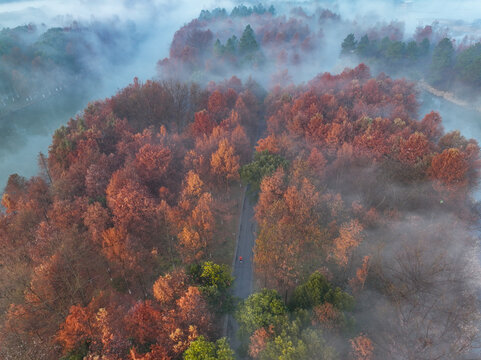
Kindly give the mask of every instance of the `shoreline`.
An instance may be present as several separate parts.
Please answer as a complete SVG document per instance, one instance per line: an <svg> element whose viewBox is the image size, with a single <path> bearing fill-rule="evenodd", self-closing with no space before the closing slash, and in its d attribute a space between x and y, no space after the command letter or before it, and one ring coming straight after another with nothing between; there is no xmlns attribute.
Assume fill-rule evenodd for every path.
<svg viewBox="0 0 481 360"><path fill-rule="evenodd" d="M481 105L476 105L460 99L456 97L453 93L448 92L437 89L430 85L423 79L418 81L417 80L417 84L420 89L425 91L429 93L434 96L442 98L456 105L481 113Z"/></svg>

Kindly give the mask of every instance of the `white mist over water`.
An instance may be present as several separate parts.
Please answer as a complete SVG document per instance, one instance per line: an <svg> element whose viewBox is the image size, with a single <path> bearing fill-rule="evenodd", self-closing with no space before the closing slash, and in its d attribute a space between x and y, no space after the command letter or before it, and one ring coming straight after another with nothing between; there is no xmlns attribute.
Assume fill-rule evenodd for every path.
<svg viewBox="0 0 481 360"><path fill-rule="evenodd" d="M61 26L69 26L75 21L85 24L95 21L102 21L118 23L133 24L142 37L140 47L134 58L126 65L104 69L101 79L84 104L78 108L72 109L67 116L64 111L56 111L53 105L49 112L48 128L43 129L43 133L26 135L26 141L11 151L3 150L0 156L0 188L2 191L10 174L17 173L28 178L38 173L37 156L39 152L46 154L54 131L82 110L88 102L112 96L120 89L128 85L136 77L143 81L156 76L156 64L158 60L167 56L173 35L180 27L198 16L201 10L219 7L233 7L229 1L217 1L195 2L184 0L174 2L166 0L123 0L109 0L100 2L91 0L75 0L71 1L53 0L35 0L33 1L22 1L0 2L0 28L18 26L28 24L44 24L48 27ZM14 121L7 116L3 121Z"/></svg>

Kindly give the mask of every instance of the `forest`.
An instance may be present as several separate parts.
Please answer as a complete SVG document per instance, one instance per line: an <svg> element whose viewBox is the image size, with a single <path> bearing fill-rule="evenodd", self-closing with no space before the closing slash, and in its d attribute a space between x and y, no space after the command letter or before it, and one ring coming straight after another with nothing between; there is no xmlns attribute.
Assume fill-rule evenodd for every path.
<svg viewBox="0 0 481 360"><path fill-rule="evenodd" d="M121 32L121 28L117 30L113 24L95 23L84 25L74 22L71 26L47 28L45 24L37 25L33 23L13 28L3 28L0 32L0 113L3 114L34 101L57 95L58 91L69 90L75 83L78 91L79 86L92 86L86 81L98 76L103 62L114 64L122 59L118 55L119 50L115 43ZM123 50L126 54L135 50L135 29L131 29L130 46L126 46Z"/></svg>
<svg viewBox="0 0 481 360"><path fill-rule="evenodd" d="M34 18L34 22L10 28L0 28L0 178L0 187L4 187L10 172L27 171L28 176L34 175L35 171L29 171L27 164L15 168L16 163L33 162L31 169L35 168L35 162L29 158L29 152L37 153L46 151L52 132L86 106L87 102L103 94L106 88L112 87L112 80L105 76L105 70L124 68L129 65L145 41L141 37L141 30L130 24L124 22L100 21L70 21L61 26L47 25ZM41 143L43 147L39 148L33 144Z"/></svg>
<svg viewBox="0 0 481 360"><path fill-rule="evenodd" d="M473 43L466 37L460 41L449 37L442 29L429 25L418 27L412 39L408 41L403 41L403 32L395 23L386 28L372 29L358 39L351 33L345 38L341 45L343 54L357 56L368 63L378 66L388 72L397 71L412 72L411 76L426 74L427 81L438 89L446 90L452 89L454 85L463 86L462 96L468 96L479 95L479 87L481 83L481 45L477 42ZM381 39L381 34L385 35Z"/></svg>
<svg viewBox="0 0 481 360"><path fill-rule="evenodd" d="M28 178L12 173L1 197L0 226L0 358L7 360L176 360L290 359L355 360L466 360L478 357L480 342L480 313L479 204L477 197L481 164L479 142L458 131L446 131L440 112L421 113L420 89L410 73L400 77L404 69L415 68L437 89L450 90L455 82L476 89L479 43L455 45L448 35L430 25L419 27L411 41L395 23L366 28L328 9L294 7L287 12L275 6L256 4L206 10L174 33L168 57L158 61L156 78L144 81L137 79L108 98L93 101L54 132L47 154L38 154L38 175ZM73 79L95 73L77 54L90 50L87 40L95 30L81 28L48 29L41 34L36 27L25 26L0 32L2 65L24 59L20 78L11 77L16 71L0 74L6 93L18 87L22 77L42 79L44 71L60 71ZM115 38L114 30L99 35L108 47L98 55L116 62L119 48L107 38ZM324 71L321 63L335 52L336 62L356 64L338 71ZM248 252L241 251L242 231L251 232L255 240ZM342 35L331 39L331 32L344 27ZM254 279L247 282L237 274L250 273ZM241 287L247 296L236 295Z"/></svg>

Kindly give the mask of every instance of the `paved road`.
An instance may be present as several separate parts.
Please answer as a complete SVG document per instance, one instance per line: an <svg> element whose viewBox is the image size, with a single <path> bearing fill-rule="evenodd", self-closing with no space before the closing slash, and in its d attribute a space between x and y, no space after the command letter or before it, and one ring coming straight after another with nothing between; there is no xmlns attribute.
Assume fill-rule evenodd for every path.
<svg viewBox="0 0 481 360"><path fill-rule="evenodd" d="M255 205L246 193L244 196L243 208L241 214L240 225L236 253L236 259L233 274L235 278L234 289L234 296L244 299L248 297L252 293L253 277L253 251L256 235L255 233L254 206ZM243 259L242 263L238 260L241 255Z"/></svg>
<svg viewBox="0 0 481 360"><path fill-rule="evenodd" d="M233 270L234 282L233 295L238 298L245 299L252 293L253 287L253 251L256 235L256 224L254 218L254 203L245 192L243 203L243 207L241 213L239 230L235 258L235 262ZM237 336L238 327L237 322L230 314L227 319L227 324L226 335L230 338L231 345L234 349L238 349L239 343ZM243 259L242 263L238 260L241 255Z"/></svg>

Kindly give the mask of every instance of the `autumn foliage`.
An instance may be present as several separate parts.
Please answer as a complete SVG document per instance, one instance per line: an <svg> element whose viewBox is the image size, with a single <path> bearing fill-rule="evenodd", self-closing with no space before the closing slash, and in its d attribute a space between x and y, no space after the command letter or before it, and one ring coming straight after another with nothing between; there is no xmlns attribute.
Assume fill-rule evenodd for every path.
<svg viewBox="0 0 481 360"><path fill-rule="evenodd" d="M172 82L140 82L136 80L112 98L87 105L85 112L55 132L46 162L48 174L28 180L12 174L2 200L5 210L0 219L1 279L6 296L1 299L2 319L1 358L10 359L19 347L18 357L28 358L30 349L37 348L41 358L56 359L63 355L97 357L112 359L179 359L191 341L202 335L210 339L218 329L204 294L182 271L168 272L175 265L201 262L208 258L220 241L221 222L230 220L234 199L229 200L231 190L238 180L240 166L248 160L252 149L250 136L256 131L254 121L262 102L237 79L210 85L209 89Z"/></svg>
<svg viewBox="0 0 481 360"><path fill-rule="evenodd" d="M254 320L242 315L251 357L261 359L291 350L300 356L314 356L321 346L326 359L334 352L322 339L340 335L353 348L340 353L355 359L412 358L411 348L445 359L465 352L474 337L470 329L477 317L465 260L467 255L452 244L474 245L469 232L457 231L475 222L470 193L478 183L479 146L458 132L444 133L439 115L432 112L419 121L415 85L380 74L373 78L364 64L335 75L322 73L304 85L275 86L267 95L252 79L244 84L236 77L204 87L168 81L134 82L112 98L89 104L84 112L54 133L44 173L28 180L12 174L1 201L5 211L0 215L1 357L6 359L33 358L57 359L63 356L110 359L180 359L192 342L199 347L219 335L220 319L213 310L211 294L220 303L225 300L211 284L198 284L183 265L197 266L213 256L225 240L224 222L232 218L233 191L239 188L240 175L259 192L255 213L258 228L253 260L259 287L273 288L250 300L258 311ZM205 28L208 21L196 20L176 33L169 60L162 62L161 68L210 66L201 56L214 40L213 32ZM296 18L305 16L298 11L293 19L273 18L255 34L265 49L279 49L279 44L299 44L307 54L314 45L313 34ZM258 51L247 34L242 43L244 54L252 55ZM296 54L290 50L277 54L278 62L297 62ZM454 297L438 297L440 291L457 284ZM288 318L288 306L303 316L302 320ZM319 22L339 20L325 12ZM431 322L444 329L441 336L430 328ZM444 344L453 342L460 346L446 350ZM223 54L219 61L237 61ZM355 317L370 319L355 325Z"/></svg>
<svg viewBox="0 0 481 360"><path fill-rule="evenodd" d="M471 330L456 332L455 328L472 322L479 314L475 307L475 294L469 284L475 273L474 269L461 266L460 262L470 263L467 249L461 259L450 246L473 247L473 238L464 231L477 218L472 208L470 194L476 185L479 174L479 148L475 140L467 140L458 132L444 133L439 114L432 112L418 122L416 91L412 84L404 80L393 80L382 74L372 79L368 68L362 64L338 75L320 74L306 85L273 88L265 100L268 132L256 143L257 157L265 153L281 157L287 164L262 177L255 213L259 228L254 251L255 263L259 286L275 287L285 298L297 297L298 283L322 268L334 283L351 292L359 303L357 311L364 316L367 310L371 319L365 322L363 329L371 334L369 338L362 334L352 340L352 359L370 359L397 356L415 357L422 352L429 358L457 358L475 336ZM333 334L349 322L349 318L326 301L313 308L310 316L312 323ZM450 267L454 269L465 293L446 297L437 306L434 293L448 293L442 282L432 279L446 276ZM264 346L268 335L259 328L251 337L251 351L254 355ZM444 329L450 339L438 340L434 334L439 329ZM464 341L463 346L447 349L443 344ZM411 238L393 235L402 229L410 232ZM455 319L442 315L446 308L457 314ZM415 346L414 336L427 337L421 345ZM421 277L432 284L427 291L419 282ZM415 320L424 317L436 322L436 326ZM431 253L437 255L436 265L427 261ZM409 284L420 286L408 292L401 291ZM422 214L437 214L441 220L431 217L424 218ZM468 317L465 305L474 312L474 318ZM370 311L372 299L377 299L375 310ZM447 220L456 230L446 231ZM255 161L245 167L246 171L255 165ZM389 270L395 262L396 273ZM426 267L418 267L418 263L426 263ZM441 273L432 273L436 267Z"/></svg>

